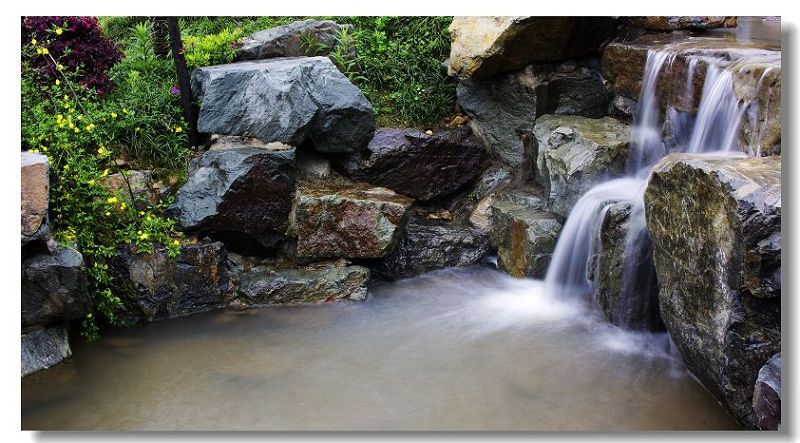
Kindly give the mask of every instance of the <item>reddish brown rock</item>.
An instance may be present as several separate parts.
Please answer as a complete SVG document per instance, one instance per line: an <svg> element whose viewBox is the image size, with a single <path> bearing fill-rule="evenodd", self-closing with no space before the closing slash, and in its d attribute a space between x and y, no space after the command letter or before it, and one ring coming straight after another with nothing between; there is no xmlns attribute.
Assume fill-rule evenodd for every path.
<svg viewBox="0 0 800 443"><path fill-rule="evenodd" d="M23 245L40 237L41 229L46 227L49 198L49 169L47 156L30 152L21 152L21 233Z"/></svg>

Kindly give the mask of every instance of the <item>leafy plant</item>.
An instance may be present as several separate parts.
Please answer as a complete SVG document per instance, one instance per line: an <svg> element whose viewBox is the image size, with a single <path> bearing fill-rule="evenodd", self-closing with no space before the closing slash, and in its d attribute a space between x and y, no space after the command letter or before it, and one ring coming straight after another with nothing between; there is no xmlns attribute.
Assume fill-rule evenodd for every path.
<svg viewBox="0 0 800 443"><path fill-rule="evenodd" d="M234 60L237 41L242 35L241 29L233 29L225 28L216 33L199 36L188 35L184 39L185 54L187 66L191 69L203 66L229 63Z"/></svg>

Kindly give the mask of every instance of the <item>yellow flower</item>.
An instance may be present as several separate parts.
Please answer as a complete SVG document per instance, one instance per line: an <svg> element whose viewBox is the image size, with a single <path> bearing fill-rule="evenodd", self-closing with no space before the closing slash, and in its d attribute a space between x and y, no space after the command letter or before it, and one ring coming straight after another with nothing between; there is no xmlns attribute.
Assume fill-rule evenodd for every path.
<svg viewBox="0 0 800 443"><path fill-rule="evenodd" d="M149 238L149 234L145 232L139 235L139 240L147 240Z"/></svg>
<svg viewBox="0 0 800 443"><path fill-rule="evenodd" d="M105 169L102 173L101 176L104 177L108 175L109 173L109 169Z"/></svg>
<svg viewBox="0 0 800 443"><path fill-rule="evenodd" d="M70 107L69 103L64 103L63 107L66 109L69 109Z"/></svg>
<svg viewBox="0 0 800 443"><path fill-rule="evenodd" d="M118 200L116 196L112 197L109 197L107 200L108 203L111 204L116 203Z"/></svg>
<svg viewBox="0 0 800 443"><path fill-rule="evenodd" d="M38 42L34 37L32 40L31 38L31 43L32 45L36 45Z"/></svg>
<svg viewBox="0 0 800 443"><path fill-rule="evenodd" d="M56 115L57 121L61 121L63 119L63 115L59 114Z"/></svg>
<svg viewBox="0 0 800 443"><path fill-rule="evenodd" d="M90 124L86 126L86 130L88 131L92 131L95 127L95 125L90 123Z"/></svg>
<svg viewBox="0 0 800 443"><path fill-rule="evenodd" d="M93 186L95 184L95 180L93 179L89 179L91 180L88 180L87 184L88 182L88 184Z"/></svg>
<svg viewBox="0 0 800 443"><path fill-rule="evenodd" d="M55 32L57 35L61 35L63 33L63 29L59 27L58 26L55 30Z"/></svg>
<svg viewBox="0 0 800 443"><path fill-rule="evenodd" d="M86 317L88 318L92 318L93 316L93 314L92 313L88 313Z"/></svg>
<svg viewBox="0 0 800 443"><path fill-rule="evenodd" d="M38 46L36 50L37 54L41 54L39 55L43 54L43 50L42 48L38 48Z"/></svg>
<svg viewBox="0 0 800 443"><path fill-rule="evenodd" d="M65 164L63 168L64 170L68 170L70 169L69 164Z"/></svg>
<svg viewBox="0 0 800 443"><path fill-rule="evenodd" d="M75 126L74 131L75 133L79 133L80 132L80 128L76 127Z"/></svg>
<svg viewBox="0 0 800 443"><path fill-rule="evenodd" d="M97 151L98 155L102 156L108 152L103 146L100 146Z"/></svg>
<svg viewBox="0 0 800 443"><path fill-rule="evenodd" d="M61 84L59 83L61 83L59 79L56 79L55 83L57 86Z"/></svg>
<svg viewBox="0 0 800 443"><path fill-rule="evenodd" d="M64 68L64 66L62 64L58 63L57 65L57 69L59 70L63 70Z"/></svg>
<svg viewBox="0 0 800 443"><path fill-rule="evenodd" d="M71 129L75 128L75 125L71 122L73 121L69 121L68 123L68 127Z"/></svg>
<svg viewBox="0 0 800 443"><path fill-rule="evenodd" d="M113 112L110 114L112 118L117 118L117 114L114 112Z"/></svg>
<svg viewBox="0 0 800 443"><path fill-rule="evenodd" d="M106 211L105 215L108 216L109 216L112 214L108 211Z"/></svg>
<svg viewBox="0 0 800 443"><path fill-rule="evenodd" d="M69 99L69 97L66 93L63 97L64 101L70 100Z"/></svg>
<svg viewBox="0 0 800 443"><path fill-rule="evenodd" d="M175 129L175 132L178 133L182 132L182 128L181 126L177 126Z"/></svg>
<svg viewBox="0 0 800 443"><path fill-rule="evenodd" d="M139 211L139 215L142 216L144 215L144 211Z"/></svg>
<svg viewBox="0 0 800 443"><path fill-rule="evenodd" d="M125 203L123 203L125 202L121 203L120 208L121 211L126 209L126 207L127 207Z"/></svg>
<svg viewBox="0 0 800 443"><path fill-rule="evenodd" d="M49 52L47 48L43 48L42 50L42 54L46 55L50 53Z"/></svg>
<svg viewBox="0 0 800 443"><path fill-rule="evenodd" d="M179 240L175 239L177 240L174 240L173 244L177 246L181 244L180 243Z"/></svg>

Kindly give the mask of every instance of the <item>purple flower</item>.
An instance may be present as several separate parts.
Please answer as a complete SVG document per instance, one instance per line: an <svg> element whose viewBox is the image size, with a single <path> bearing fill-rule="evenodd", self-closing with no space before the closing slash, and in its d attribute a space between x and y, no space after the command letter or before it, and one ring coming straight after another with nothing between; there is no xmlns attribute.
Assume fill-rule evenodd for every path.
<svg viewBox="0 0 800 443"><path fill-rule="evenodd" d="M174 96L176 96L180 94L180 90L178 86L176 85L172 85L172 86L170 89L170 94Z"/></svg>
<svg viewBox="0 0 800 443"><path fill-rule="evenodd" d="M232 49L236 49L238 45L239 44L235 41L231 43L230 46Z"/></svg>

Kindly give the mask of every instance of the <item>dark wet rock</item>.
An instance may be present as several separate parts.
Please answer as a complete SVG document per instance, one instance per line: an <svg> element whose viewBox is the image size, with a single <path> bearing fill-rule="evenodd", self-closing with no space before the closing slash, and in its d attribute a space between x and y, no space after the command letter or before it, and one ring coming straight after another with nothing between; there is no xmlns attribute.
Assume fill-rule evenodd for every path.
<svg viewBox="0 0 800 443"><path fill-rule="evenodd" d="M591 252L588 278L594 282L594 298L609 321L613 324L630 329L642 329L655 330L664 329L660 316L656 272L652 257L652 245L645 230L643 214L634 215L641 223L632 222L632 203L622 201L609 206L599 221L598 234ZM626 247L626 238L638 239L640 235L645 236L636 242L637 248Z"/></svg>
<svg viewBox="0 0 800 443"><path fill-rule="evenodd" d="M609 117L594 119L576 116L564 116L548 115L538 118L533 132L536 139L536 160L538 181L548 192L551 211L562 216L566 216L580 197L595 185L610 178L624 176L629 148L630 125Z"/></svg>
<svg viewBox="0 0 800 443"><path fill-rule="evenodd" d="M532 131L535 119L544 114L566 114L599 117L607 115L610 97L599 73L592 68L580 67L571 72L561 73L551 65L529 65L523 69L486 80L462 80L457 87L458 104L470 118L469 123L476 135L482 139L494 157L516 170L522 162L524 152L523 135Z"/></svg>
<svg viewBox="0 0 800 443"><path fill-rule="evenodd" d="M236 307L249 307L276 304L320 303L335 301L356 301L365 300L367 296L367 286L370 274L367 268L346 263L324 262L303 266L295 264L277 263L273 264L261 263L257 264L241 263L235 273L237 282L235 297L230 305Z"/></svg>
<svg viewBox="0 0 800 443"><path fill-rule="evenodd" d="M762 430L778 430L781 426L781 354L779 353L771 358L759 371L754 390L753 405L755 417L755 428Z"/></svg>
<svg viewBox="0 0 800 443"><path fill-rule="evenodd" d="M21 294L22 318L22 326L44 325L63 320L76 320L92 310L92 302L88 292L86 269L82 255L75 250L63 247L57 247L54 253L43 252L30 256L22 261Z"/></svg>
<svg viewBox="0 0 800 443"><path fill-rule="evenodd" d="M113 193L117 194L126 202L141 210L149 206L155 206L168 191L168 188L154 178L152 171L146 170L131 170L123 172L109 175L98 180L98 184Z"/></svg>
<svg viewBox="0 0 800 443"><path fill-rule="evenodd" d="M309 188L297 190L293 211L292 230L297 239L297 256L308 259L316 259L342 257L353 258L377 258L383 256L393 248L407 219L407 213L414 201L410 198L397 194L389 189L361 184L345 188Z"/></svg>
<svg viewBox="0 0 800 443"><path fill-rule="evenodd" d="M276 141L298 146L307 142L320 152L356 152L365 149L374 131L373 109L363 93L345 77L327 57L301 57L239 62L232 64L196 68L192 76L192 88L195 98L201 101L198 119L198 130L204 133L234 135L257 138L269 142Z"/></svg>
<svg viewBox="0 0 800 443"><path fill-rule="evenodd" d="M226 305L232 289L227 266L227 252L221 242L182 245L180 249L180 254L176 257L169 257L165 251L137 254L131 251L130 247L123 248L116 256L111 259L109 269L112 274L116 293L122 300L124 307L121 318L129 322L151 321L177 317L220 308Z"/></svg>
<svg viewBox="0 0 800 443"><path fill-rule="evenodd" d="M298 149L296 152L295 164L299 180L316 180L316 181L328 179L332 173L332 163L330 158L309 149Z"/></svg>
<svg viewBox="0 0 800 443"><path fill-rule="evenodd" d="M755 420L752 405L753 389L759 369L771 356L780 351L781 341L780 295L781 289L781 157L752 158L748 157L736 158L706 155L670 154L654 167L645 195L647 223L654 247L654 257L660 289L659 296L662 318L688 367L740 422L752 428Z"/></svg>
<svg viewBox="0 0 800 443"><path fill-rule="evenodd" d="M737 24L737 17L733 16L637 16L624 18L624 23L632 27L658 31L671 31L685 29L705 30L719 28L734 28Z"/></svg>
<svg viewBox="0 0 800 443"><path fill-rule="evenodd" d="M72 355L68 340L68 334L66 329L62 326L52 326L54 327L37 328L21 335L21 374L23 377L38 371L49 368L63 361Z"/></svg>
<svg viewBox="0 0 800 443"><path fill-rule="evenodd" d="M289 24L263 30L241 39L236 56L237 60L243 60L264 59L278 57L289 57L327 55L336 44L338 34L342 28L349 28L349 25L341 25L329 20L314 20L310 19L293 22ZM308 47L304 42L304 38L312 40L314 47Z"/></svg>
<svg viewBox="0 0 800 443"><path fill-rule="evenodd" d="M740 144L743 150L753 155L781 155L781 92L782 88L780 51L774 51L771 55L738 63L732 74L734 92L739 99L748 105L742 116Z"/></svg>
<svg viewBox="0 0 800 443"><path fill-rule="evenodd" d="M634 100L620 95L616 95L612 101L612 116L620 117L628 119L632 119L635 113L638 103Z"/></svg>
<svg viewBox="0 0 800 443"><path fill-rule="evenodd" d="M401 237L392 251L379 261L374 269L382 276L391 279L412 277L432 270L450 267L471 265L476 263L489 252L489 245L487 236L477 230L459 223L434 223L423 220L415 219L408 223Z"/></svg>
<svg viewBox="0 0 800 443"><path fill-rule="evenodd" d="M453 194L475 179L481 171L487 157L484 145L471 131L467 126L441 132L431 135L419 130L386 128L378 129L365 152L360 154L353 154L343 158L338 165L344 174L355 180L386 187L404 195L420 200L429 200Z"/></svg>
<svg viewBox="0 0 800 443"><path fill-rule="evenodd" d="M49 165L47 157L37 153L21 152L21 243L23 248L33 243L39 243L46 240L49 234L47 218L49 203Z"/></svg>
<svg viewBox="0 0 800 443"><path fill-rule="evenodd" d="M562 227L560 219L557 215L543 211L543 202L534 195L522 196L510 197L505 196L496 200L492 205L493 235L498 245L498 268L515 277L528 277L541 278L545 276Z"/></svg>
<svg viewBox="0 0 800 443"><path fill-rule="evenodd" d="M255 254L263 254L272 250L285 236L295 188L294 148L279 144L269 144L273 149L243 143L235 147L213 148L190 162L187 182L178 190L175 201L170 210L183 230L222 241L232 250Z"/></svg>
<svg viewBox="0 0 800 443"><path fill-rule="evenodd" d="M603 41L611 35L615 20L611 17L537 17L527 16L505 17L455 17L449 28L452 40L448 75L471 78L488 78L504 72L512 71L532 63L552 62L585 55L595 52Z"/></svg>

